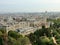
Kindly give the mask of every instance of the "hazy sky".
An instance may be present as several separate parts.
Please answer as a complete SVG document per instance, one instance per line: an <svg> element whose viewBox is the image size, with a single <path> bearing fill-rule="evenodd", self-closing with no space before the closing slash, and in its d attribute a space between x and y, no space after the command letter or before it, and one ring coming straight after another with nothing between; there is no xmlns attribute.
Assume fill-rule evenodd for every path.
<svg viewBox="0 0 60 45"><path fill-rule="evenodd" d="M47 11L45 10L50 11L60 11L60 0L0 0L0 12L38 12Z"/></svg>

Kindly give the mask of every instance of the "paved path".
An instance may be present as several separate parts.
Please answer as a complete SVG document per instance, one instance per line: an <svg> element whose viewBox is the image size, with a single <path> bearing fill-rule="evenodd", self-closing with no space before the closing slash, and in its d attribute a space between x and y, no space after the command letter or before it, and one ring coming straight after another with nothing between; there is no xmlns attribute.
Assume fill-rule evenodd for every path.
<svg viewBox="0 0 60 45"><path fill-rule="evenodd" d="M52 37L54 44L58 45L57 44L55 37Z"/></svg>

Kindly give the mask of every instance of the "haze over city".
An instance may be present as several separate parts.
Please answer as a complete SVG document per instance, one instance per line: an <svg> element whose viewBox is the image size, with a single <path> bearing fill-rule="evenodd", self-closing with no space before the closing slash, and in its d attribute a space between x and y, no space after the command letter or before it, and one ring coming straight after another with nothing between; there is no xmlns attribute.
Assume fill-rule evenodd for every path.
<svg viewBox="0 0 60 45"><path fill-rule="evenodd" d="M0 13L15 12L42 12L47 11L51 12L51 11L55 12L56 11L57 12L58 11L59 13L60 9L60 0L0 0Z"/></svg>

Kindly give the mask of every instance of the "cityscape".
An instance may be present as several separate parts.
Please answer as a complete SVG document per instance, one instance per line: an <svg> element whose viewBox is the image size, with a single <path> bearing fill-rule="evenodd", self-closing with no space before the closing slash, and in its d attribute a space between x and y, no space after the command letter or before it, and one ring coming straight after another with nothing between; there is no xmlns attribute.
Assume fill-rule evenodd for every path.
<svg viewBox="0 0 60 45"><path fill-rule="evenodd" d="M60 45L60 0L0 0L0 45Z"/></svg>
<svg viewBox="0 0 60 45"><path fill-rule="evenodd" d="M47 29L49 27L51 22L47 22L47 18L49 17L45 16L47 17L42 16L41 17L39 13L39 16L37 12L36 16L34 13L29 13L31 14L26 13L25 16L21 16L24 15L24 14L21 15L20 13L20 16L16 16L18 15L17 13L15 17L14 14L13 14L9 16L0 16L0 27L3 28L1 27L6 27L7 32L11 30L15 31L19 30L21 34L26 35L34 32L38 29L41 29L43 24L44 25L45 25ZM7 13L6 15L8 15ZM56 16L55 18L57 18ZM44 15L44 14L43 13L43 15ZM27 16L26 17L26 15L27 15Z"/></svg>
<svg viewBox="0 0 60 45"><path fill-rule="evenodd" d="M30 35L32 32L32 34L36 32L38 30L42 29L42 26L45 26L45 28L50 28L50 26L54 24L54 21L50 21L53 20L58 20L59 19L60 21L60 13L58 12L50 12L44 11L46 12L34 13L10 13L4 14L0 14L0 31L1 29L6 30L7 35L9 32L10 31L17 32L21 35L23 36ZM54 41L55 39L56 38L52 38ZM27 45L31 45L33 44L29 44ZM45 33L44 35L46 35ZM47 33L48 33L48 32L47 31ZM55 42L56 42L57 41L55 41ZM8 45L8 44L7 43L7 45ZM19 45L20 45L20 44L19 43ZM35 45L35 44L34 43L34 45ZM54 43L54 45L55 45L55 44Z"/></svg>

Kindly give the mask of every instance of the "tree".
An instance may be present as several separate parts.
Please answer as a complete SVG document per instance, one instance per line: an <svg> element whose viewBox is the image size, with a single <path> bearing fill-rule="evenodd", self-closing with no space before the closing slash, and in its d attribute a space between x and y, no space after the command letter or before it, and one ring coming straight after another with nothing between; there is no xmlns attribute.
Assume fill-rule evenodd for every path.
<svg viewBox="0 0 60 45"><path fill-rule="evenodd" d="M18 41L19 41L21 45L30 45L31 44L29 38L27 37L21 37L23 38L19 38Z"/></svg>
<svg viewBox="0 0 60 45"><path fill-rule="evenodd" d="M23 35L21 35L17 32L13 31L9 31L8 34L8 36L10 36L16 39L17 39L21 36Z"/></svg>
<svg viewBox="0 0 60 45"><path fill-rule="evenodd" d="M3 45L2 35L3 35L1 31L0 32L0 45Z"/></svg>
<svg viewBox="0 0 60 45"><path fill-rule="evenodd" d="M48 37L44 36L43 36L39 38L41 45L49 45L50 39Z"/></svg>

